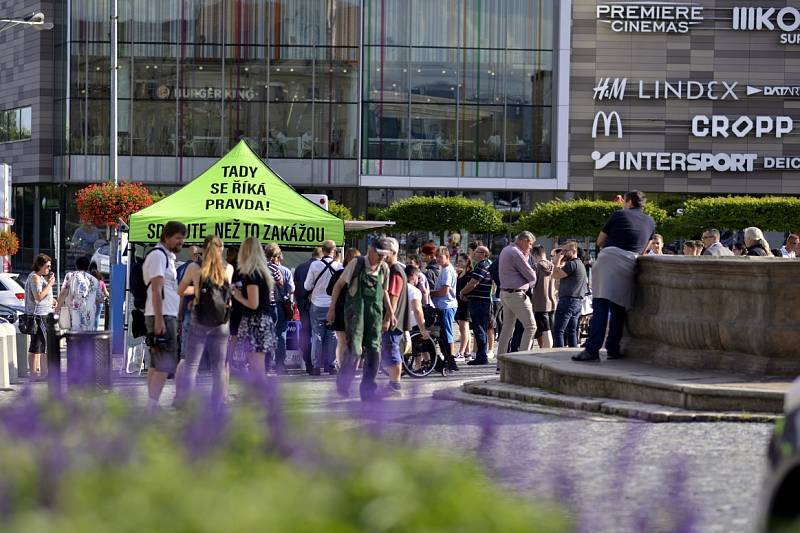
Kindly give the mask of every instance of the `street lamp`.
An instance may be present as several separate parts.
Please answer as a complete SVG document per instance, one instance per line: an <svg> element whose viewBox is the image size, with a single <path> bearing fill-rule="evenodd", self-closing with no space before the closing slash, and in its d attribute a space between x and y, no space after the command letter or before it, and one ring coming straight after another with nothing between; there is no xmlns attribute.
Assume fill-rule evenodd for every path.
<svg viewBox="0 0 800 533"><path fill-rule="evenodd" d="M38 31L53 29L54 24L49 22L45 22L45 15L41 12L35 12L20 19L0 19L0 22L5 24L0 28L0 32L4 31L19 25L26 25Z"/></svg>

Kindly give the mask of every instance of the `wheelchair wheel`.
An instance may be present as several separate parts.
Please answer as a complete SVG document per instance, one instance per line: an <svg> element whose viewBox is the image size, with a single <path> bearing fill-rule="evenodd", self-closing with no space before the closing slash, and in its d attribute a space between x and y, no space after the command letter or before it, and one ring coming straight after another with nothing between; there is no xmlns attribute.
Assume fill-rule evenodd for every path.
<svg viewBox="0 0 800 533"><path fill-rule="evenodd" d="M424 377L431 373L436 367L436 361L440 356L436 344L433 339L426 340L422 338L421 332L416 331L411 332L412 348L411 352L403 357L403 364L406 374L412 377L419 378Z"/></svg>

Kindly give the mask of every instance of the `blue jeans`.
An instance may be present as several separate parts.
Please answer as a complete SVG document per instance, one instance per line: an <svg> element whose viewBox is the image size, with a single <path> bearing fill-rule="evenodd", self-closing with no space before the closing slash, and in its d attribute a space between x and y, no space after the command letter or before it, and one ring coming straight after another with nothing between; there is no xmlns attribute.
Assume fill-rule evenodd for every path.
<svg viewBox="0 0 800 533"><path fill-rule="evenodd" d="M472 330L476 341L476 361L487 361L487 332L489 323L491 308L491 302L487 299L482 299L474 298L469 300L469 310Z"/></svg>
<svg viewBox="0 0 800 533"><path fill-rule="evenodd" d="M99 330L100 321L100 317L103 307L104 304L100 303L101 304L96 304L95 311L94 330ZM106 320L107 322L107 317Z"/></svg>
<svg viewBox="0 0 800 533"><path fill-rule="evenodd" d="M449 344L454 343L454 321L456 310L456 308L450 308L446 309L436 309L439 316L441 328L441 339Z"/></svg>
<svg viewBox="0 0 800 533"><path fill-rule="evenodd" d="M307 371L310 371L313 367L311 359L311 338L312 334L310 316L310 303L307 307L302 307L298 305L300 317L300 332L298 338L299 349L302 353L304 363Z"/></svg>
<svg viewBox="0 0 800 533"><path fill-rule="evenodd" d="M562 297L558 301L554 316L553 343L553 347L562 347L566 346L573 347L578 347L578 329L583 298Z"/></svg>
<svg viewBox="0 0 800 533"><path fill-rule="evenodd" d="M404 332L394 329L396 330L388 331L382 333L381 355L382 364L386 367L400 365L402 364L402 357L400 353L400 341Z"/></svg>
<svg viewBox="0 0 800 533"><path fill-rule="evenodd" d="M223 393L224 387L224 370L226 358L228 341L230 334L228 322L216 327L210 327L202 325L192 318L188 328L188 339L183 340L186 347L184 355L185 363L185 370L180 378L180 383L175 384L180 390L179 394L176 390L176 395L182 399L194 388L198 371L203 354L206 350L209 355L213 377L212 394L212 399L217 403L224 401Z"/></svg>
<svg viewBox="0 0 800 533"><path fill-rule="evenodd" d="M286 357L286 345L288 322L284 311L282 305L271 305L269 313L275 325L276 340L277 340L274 356L276 368L284 366ZM265 363L266 368L269 368L269 364L272 354L267 354L267 359Z"/></svg>
<svg viewBox="0 0 800 533"><path fill-rule="evenodd" d="M335 358L336 339L333 331L326 328L328 307L319 307L312 304L310 312L310 318L312 331L311 348L311 355L312 363L314 368L324 369L332 365Z"/></svg>
<svg viewBox="0 0 800 533"><path fill-rule="evenodd" d="M608 353L615 354L620 354L620 343L623 333L626 311L624 307L602 298L594 298L592 302L593 313L590 325L590 335L585 346L586 352L597 356L605 341L605 346ZM608 325L608 337L605 336Z"/></svg>

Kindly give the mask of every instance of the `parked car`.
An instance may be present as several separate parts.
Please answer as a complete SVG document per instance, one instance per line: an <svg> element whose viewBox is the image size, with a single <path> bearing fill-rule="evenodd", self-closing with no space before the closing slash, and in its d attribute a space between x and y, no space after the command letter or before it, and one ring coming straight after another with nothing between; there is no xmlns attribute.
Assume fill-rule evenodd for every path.
<svg viewBox="0 0 800 533"><path fill-rule="evenodd" d="M0 273L0 304L8 306L24 306L25 302L25 291L23 286L19 283L17 274L5 273Z"/></svg>

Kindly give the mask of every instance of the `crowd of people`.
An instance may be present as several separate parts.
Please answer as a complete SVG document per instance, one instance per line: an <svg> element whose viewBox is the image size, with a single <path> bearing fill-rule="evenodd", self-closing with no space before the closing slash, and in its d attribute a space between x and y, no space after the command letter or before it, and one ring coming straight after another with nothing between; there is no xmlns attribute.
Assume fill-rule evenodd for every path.
<svg viewBox="0 0 800 533"><path fill-rule="evenodd" d="M141 310L149 348L148 392L150 407L156 409L168 375L175 374L177 405L186 400L193 389L202 356L208 357L213 378L212 398L222 402L227 398L231 363L240 353L243 368L260 380L269 373L286 374L288 323L299 319L299 346L307 374L336 376L337 392L347 397L358 369L362 372L360 396L363 401L402 395L401 378L409 331L438 344L442 371L459 371L459 363L473 366L489 364L494 355L540 348L579 347L582 317L593 314L584 349L572 359L581 362L597 361L604 345L609 359L622 357L619 346L626 313L633 303L636 256L665 254L664 239L656 233L654 220L644 212L645 194L634 190L625 195L624 208L611 215L596 239L600 250L595 261L571 239L547 251L530 231L522 231L493 258L490 249L479 240L472 241L462 251L460 239L451 238L448 247L426 242L401 259L399 242L391 237L375 237L364 256L355 247L343 254L333 241L326 241L293 271L285 266L283 252L277 244L266 244L253 237L226 251L219 236L207 236L202 248L191 246L187 263L175 265L188 230L181 222L167 222L159 243L141 261L143 289ZM88 272L89 260L80 257L53 298L52 259L40 254L25 285L26 311L34 317L28 362L33 376L43 376L42 356L46 352L44 317L55 308L68 317L64 326L75 332L97 329L98 307L108 295L101 276ZM683 255L739 255L796 257L800 237L790 234L781 250L771 250L761 230L753 227L745 229L741 247L732 250L722 245L718 229L704 230L701 240L684 242ZM381 368L388 377L388 384L379 388L375 378ZM438 327L434 338L429 328L434 321Z"/></svg>

